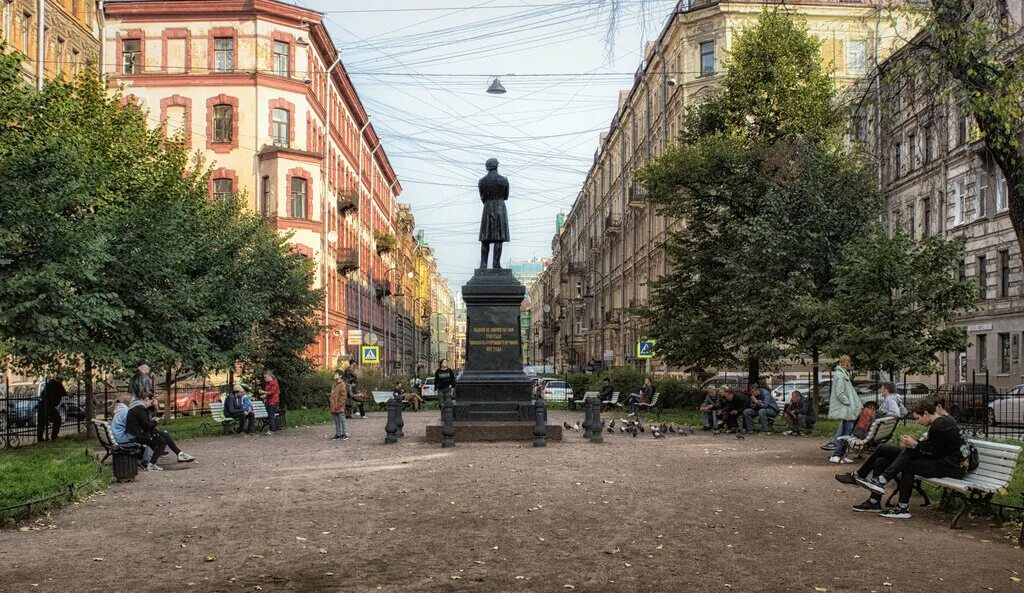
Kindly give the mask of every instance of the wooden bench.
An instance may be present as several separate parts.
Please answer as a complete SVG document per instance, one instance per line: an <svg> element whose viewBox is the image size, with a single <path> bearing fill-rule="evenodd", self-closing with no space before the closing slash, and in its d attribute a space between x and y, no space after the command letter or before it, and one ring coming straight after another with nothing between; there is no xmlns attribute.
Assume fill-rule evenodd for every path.
<svg viewBox="0 0 1024 593"><path fill-rule="evenodd" d="M848 450L857 451L873 448L890 440L894 434L900 418L896 417L884 417L874 419L869 427L867 432L864 437L859 439L851 435L839 437L839 439L846 442Z"/></svg>
<svg viewBox="0 0 1024 593"><path fill-rule="evenodd" d="M1008 486L1011 480L1022 450L1021 446L998 443L977 439L968 440L977 449L979 456L979 465L974 471L970 471L962 478L921 478L919 482L942 488L944 493L949 492L964 502L963 507L952 521L951 528L958 528L958 523L962 516L972 509L984 509L991 512L993 496ZM1018 539L1018 544L1024 545L1024 524ZM925 494L925 505L929 502Z"/></svg>
<svg viewBox="0 0 1024 593"><path fill-rule="evenodd" d="M659 392L655 392L652 398L651 402L640 402L636 404L637 408L637 415L644 411L655 410L656 412L656 416L660 417L661 408L658 405L660 395Z"/></svg>

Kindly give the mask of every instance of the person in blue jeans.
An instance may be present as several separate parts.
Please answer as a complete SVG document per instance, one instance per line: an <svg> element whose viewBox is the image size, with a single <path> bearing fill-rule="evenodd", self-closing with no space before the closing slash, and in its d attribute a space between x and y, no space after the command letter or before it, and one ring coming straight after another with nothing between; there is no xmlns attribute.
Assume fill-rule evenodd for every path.
<svg viewBox="0 0 1024 593"><path fill-rule="evenodd" d="M842 355L833 372L832 378L829 410L828 417L839 421L839 425L832 441L834 448L828 462L835 463L853 463L850 459L845 456L846 442L839 437L851 435L857 419L863 407L862 403L852 384L850 377L850 371L852 367L852 359L847 355Z"/></svg>
<svg viewBox="0 0 1024 593"><path fill-rule="evenodd" d="M761 431L766 433L770 432L770 425L772 420L779 415L779 409L778 404L772 396L769 390L759 385L755 384L750 387L751 406L743 411L744 429L751 433L754 429L754 418L757 417L760 421Z"/></svg>

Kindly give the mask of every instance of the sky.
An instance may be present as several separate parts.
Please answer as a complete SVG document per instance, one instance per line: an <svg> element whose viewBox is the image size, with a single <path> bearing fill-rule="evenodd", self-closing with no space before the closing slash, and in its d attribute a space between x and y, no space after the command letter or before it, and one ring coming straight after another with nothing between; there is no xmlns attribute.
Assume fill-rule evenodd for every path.
<svg viewBox="0 0 1024 593"><path fill-rule="evenodd" d="M324 20L404 189L399 202L411 204L419 229L423 231L454 294L469 280L479 261L478 231L482 207L476 185L488 157L500 160L499 172L509 178L511 191L508 206L511 241L504 246L503 263L550 256L558 212L568 212L591 165L601 132L607 130L616 109L619 90L628 90L642 58L643 42L656 38L675 4L675 0L621 0L613 42L609 44L610 0L379 0L373 3L351 0L288 0L326 14ZM497 96L485 93L494 76L498 76L508 93Z"/></svg>

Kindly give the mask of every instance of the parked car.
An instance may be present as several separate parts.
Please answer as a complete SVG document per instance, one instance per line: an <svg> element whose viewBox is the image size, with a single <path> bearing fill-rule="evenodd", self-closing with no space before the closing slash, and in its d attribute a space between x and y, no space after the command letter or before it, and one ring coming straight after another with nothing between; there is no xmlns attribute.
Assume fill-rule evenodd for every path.
<svg viewBox="0 0 1024 593"><path fill-rule="evenodd" d="M8 424L13 427L37 426L38 420L38 410L44 385L43 381L21 382L11 384L7 405L6 416ZM61 421L65 423L67 416L67 401L62 401L58 407Z"/></svg>
<svg viewBox="0 0 1024 593"><path fill-rule="evenodd" d="M819 381L818 393L816 394L818 403L819 414L826 414L829 408L831 395L831 379ZM866 390L861 394L861 389L876 383L868 380L858 380L856 379L851 381L855 389L861 397L862 405L866 405L867 402L872 402L872 405L876 405L874 402L874 395L872 391Z"/></svg>
<svg viewBox="0 0 1024 593"><path fill-rule="evenodd" d="M1024 384L1012 387L1008 390L1006 396L994 401L988 403L989 424L992 426L1024 426Z"/></svg>
<svg viewBox="0 0 1024 593"><path fill-rule="evenodd" d="M422 387L421 396L424 400L436 400L438 397L435 386L435 381L434 377L429 377L425 379Z"/></svg>
<svg viewBox="0 0 1024 593"><path fill-rule="evenodd" d="M986 422L991 422L992 413L990 405L1005 398L996 391L994 386L981 383L974 383L959 382L955 383L946 383L939 386L935 393L936 398L945 399L945 409L959 422L981 421Z"/></svg>
<svg viewBox="0 0 1024 593"><path fill-rule="evenodd" d="M723 387L727 385L735 389L740 389L745 392L748 384L747 375L737 373L735 374L722 374L716 375L704 381L701 386L705 389L710 386L719 387ZM767 384L769 377L763 374L760 379Z"/></svg>
<svg viewBox="0 0 1024 593"><path fill-rule="evenodd" d="M895 382L896 391L901 397L905 406L909 409L919 401L931 395L933 391L932 386L922 382Z"/></svg>
<svg viewBox="0 0 1024 593"><path fill-rule="evenodd" d="M573 391L565 381L548 379L542 381L543 387L543 398L548 401L565 401L574 397Z"/></svg>
<svg viewBox="0 0 1024 593"><path fill-rule="evenodd" d="M176 384L176 391L172 386L172 410L183 415L195 416L209 412L209 404L220 400L221 392L214 383L208 380L204 382L201 378L190 378L186 379L179 379ZM165 393L163 385L155 386L156 396L156 404L158 412L164 412Z"/></svg>

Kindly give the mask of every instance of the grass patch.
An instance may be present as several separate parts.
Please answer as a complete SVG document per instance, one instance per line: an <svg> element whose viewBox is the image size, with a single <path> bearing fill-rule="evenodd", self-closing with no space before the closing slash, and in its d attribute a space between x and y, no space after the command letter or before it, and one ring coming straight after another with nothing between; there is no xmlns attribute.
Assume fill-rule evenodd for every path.
<svg viewBox="0 0 1024 593"><path fill-rule="evenodd" d="M70 502L68 484L74 484L73 499L79 498L107 486L112 476L109 466L100 469L97 460L86 452L93 447L82 433L22 449L0 452L0 475L5 476L0 482L0 509L33 501L41 502L0 512L0 527L64 505ZM63 495L55 499L40 501L55 495Z"/></svg>

